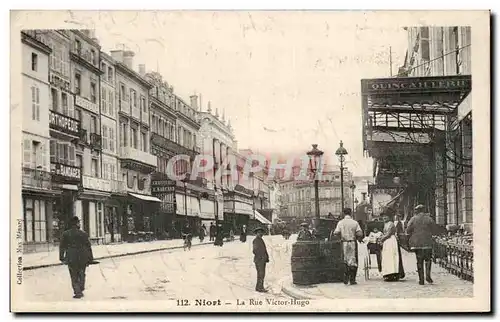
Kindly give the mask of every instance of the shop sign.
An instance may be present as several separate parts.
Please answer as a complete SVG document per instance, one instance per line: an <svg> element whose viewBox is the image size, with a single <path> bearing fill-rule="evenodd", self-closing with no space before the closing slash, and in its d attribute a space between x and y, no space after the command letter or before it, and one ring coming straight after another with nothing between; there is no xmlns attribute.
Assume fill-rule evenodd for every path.
<svg viewBox="0 0 500 322"><path fill-rule="evenodd" d="M49 119L49 123L51 128L76 136L80 135L79 134L80 128L80 121L74 119L62 114L50 110Z"/></svg>
<svg viewBox="0 0 500 322"><path fill-rule="evenodd" d="M389 92L408 93L444 92L470 91L471 87L471 75L461 75L459 76L427 77L401 78L366 79L362 80L362 88L363 94L380 94Z"/></svg>
<svg viewBox="0 0 500 322"><path fill-rule="evenodd" d="M76 180L80 180L81 176L81 169L78 167L67 165L56 163L51 163L51 171L54 175L59 176L70 179Z"/></svg>

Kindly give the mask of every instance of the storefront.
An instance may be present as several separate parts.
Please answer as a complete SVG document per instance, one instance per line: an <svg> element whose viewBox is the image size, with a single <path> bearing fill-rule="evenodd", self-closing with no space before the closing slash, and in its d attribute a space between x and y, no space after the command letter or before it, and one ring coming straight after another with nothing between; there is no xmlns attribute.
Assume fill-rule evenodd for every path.
<svg viewBox="0 0 500 322"><path fill-rule="evenodd" d="M391 211L398 211L409 219L413 214L413 209L416 204L423 204L428 212L435 218L437 223L446 226L454 215L455 202L450 197L450 187L454 187L461 173L459 168L463 168L463 161L450 141L454 127L458 120L457 111L471 91L471 75L459 75L455 76L412 77L373 79L361 80L363 112L363 137L364 149L374 160L374 176L377 184L374 190L395 189L394 193L386 197L397 195L397 200L390 200ZM386 211L382 209L376 212Z"/></svg>
<svg viewBox="0 0 500 322"><path fill-rule="evenodd" d="M55 200L61 197L61 191L52 190L51 174L45 171L23 168L22 187L22 202L21 209L23 214L24 248L24 252L42 251L47 250L54 239L53 218L53 205Z"/></svg>

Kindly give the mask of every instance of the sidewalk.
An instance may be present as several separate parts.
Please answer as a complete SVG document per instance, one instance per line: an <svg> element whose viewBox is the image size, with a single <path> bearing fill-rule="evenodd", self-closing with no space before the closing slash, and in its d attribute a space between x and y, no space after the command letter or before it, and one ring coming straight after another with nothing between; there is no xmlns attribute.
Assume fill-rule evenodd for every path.
<svg viewBox="0 0 500 322"><path fill-rule="evenodd" d="M183 248L183 239L174 239L172 240L164 240L147 242L127 243L122 243L103 245L96 245L92 247L94 258L96 260L108 258L125 256L164 250L169 249L174 249ZM46 267L62 265L62 264L59 260L59 251L58 247L51 247L50 250L43 252L28 253L23 255L23 270L27 270ZM200 245L205 245L214 243L205 239L203 243L200 243L198 239L193 239L193 247Z"/></svg>
<svg viewBox="0 0 500 322"><path fill-rule="evenodd" d="M401 249L406 277L405 279L397 282L384 282L381 275L376 267L376 262L375 255L372 255L372 267L370 270L370 279L365 281L364 272L361 266L358 270L357 279L358 285L347 286L342 283L328 283L309 286L297 286L292 283L291 271L289 278L283 281L282 290L287 295L297 299L363 299L386 298L450 298L473 297L473 283L459 279L459 278L449 273L444 269L433 263L432 268L432 276L434 284L426 284L422 286L418 284L418 272L417 274L415 255L407 252Z"/></svg>

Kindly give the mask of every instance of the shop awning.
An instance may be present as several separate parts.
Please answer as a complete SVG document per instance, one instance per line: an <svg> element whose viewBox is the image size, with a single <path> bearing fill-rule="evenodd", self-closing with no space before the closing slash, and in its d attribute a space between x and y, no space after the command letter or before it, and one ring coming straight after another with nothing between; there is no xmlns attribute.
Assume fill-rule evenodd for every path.
<svg viewBox="0 0 500 322"><path fill-rule="evenodd" d="M268 225L269 225L273 224L268 220L261 214L257 211L254 211L255 219L259 221L260 223Z"/></svg>
<svg viewBox="0 0 500 322"><path fill-rule="evenodd" d="M129 193L129 195L130 195L141 200L148 201L157 202L161 202L161 200L157 198L152 196L136 194L132 193Z"/></svg>

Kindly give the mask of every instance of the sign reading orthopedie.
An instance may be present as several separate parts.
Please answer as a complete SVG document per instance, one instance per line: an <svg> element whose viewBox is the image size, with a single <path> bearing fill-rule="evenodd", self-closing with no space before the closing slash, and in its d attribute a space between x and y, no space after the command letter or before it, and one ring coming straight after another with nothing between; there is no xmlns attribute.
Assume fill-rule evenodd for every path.
<svg viewBox="0 0 500 322"><path fill-rule="evenodd" d="M397 93L415 93L438 92L469 92L471 89L471 75L459 75L457 76L427 77L395 78L365 79L361 81L363 95L372 94Z"/></svg>

